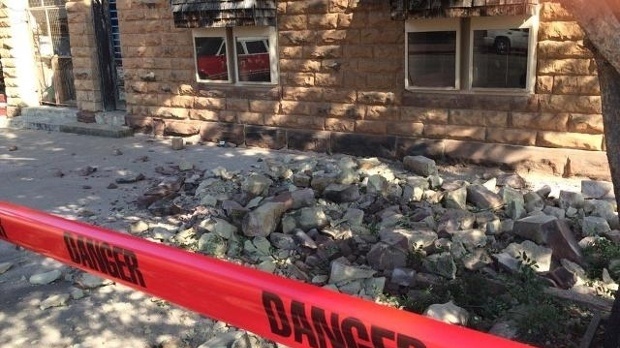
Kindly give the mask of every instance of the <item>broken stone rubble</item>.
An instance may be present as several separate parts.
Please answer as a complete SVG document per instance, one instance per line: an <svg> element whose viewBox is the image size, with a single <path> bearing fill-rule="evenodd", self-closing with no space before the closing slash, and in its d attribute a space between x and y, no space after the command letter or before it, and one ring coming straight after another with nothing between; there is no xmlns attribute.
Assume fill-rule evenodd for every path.
<svg viewBox="0 0 620 348"><path fill-rule="evenodd" d="M618 217L606 183L587 182L582 185L583 192L561 191L556 199L548 186L531 192L522 178L514 173L502 174L496 178L478 177L470 182L440 176L433 160L419 156L407 156L402 163L337 155L308 160L284 156L260 162L249 173L229 173L223 168L202 172L193 167L173 173L138 199L139 205L159 217L184 216L185 223L169 233L163 241L220 258L229 258L269 272L298 279L331 289L372 299L385 295L403 296L414 290L424 289L429 283L419 279L454 280L463 272L518 272L529 261L538 274L563 288L586 285L578 270L584 262L579 241L585 237L604 238L618 234ZM617 273L611 272L606 280L610 289L618 282ZM177 209L152 209L157 203L173 204ZM134 230L154 234L156 229L150 228L134 225Z"/></svg>

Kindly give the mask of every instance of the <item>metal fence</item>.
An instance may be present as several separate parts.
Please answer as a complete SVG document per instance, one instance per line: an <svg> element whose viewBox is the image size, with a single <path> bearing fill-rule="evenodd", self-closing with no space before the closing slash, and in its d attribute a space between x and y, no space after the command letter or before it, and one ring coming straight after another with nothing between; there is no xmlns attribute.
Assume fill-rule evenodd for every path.
<svg viewBox="0 0 620 348"><path fill-rule="evenodd" d="M71 55L67 15L64 5L66 0L29 0L30 24L34 39L40 89L41 93L41 102L45 104L72 106L76 105L76 96L74 82L73 65Z"/></svg>

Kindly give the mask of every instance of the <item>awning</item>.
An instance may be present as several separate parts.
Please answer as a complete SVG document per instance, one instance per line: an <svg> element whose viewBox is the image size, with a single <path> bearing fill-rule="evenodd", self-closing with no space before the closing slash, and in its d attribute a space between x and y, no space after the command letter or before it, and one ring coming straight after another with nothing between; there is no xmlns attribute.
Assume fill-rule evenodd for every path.
<svg viewBox="0 0 620 348"><path fill-rule="evenodd" d="M275 0L171 0L171 5L174 16L175 27L182 28L219 27L244 26L267 25L275 26L276 22L276 5Z"/></svg>
<svg viewBox="0 0 620 348"><path fill-rule="evenodd" d="M393 19L421 18L453 18L468 17L491 16L501 16L530 15L534 13L535 7L538 3L538 0L389 0L391 5L391 13Z"/></svg>

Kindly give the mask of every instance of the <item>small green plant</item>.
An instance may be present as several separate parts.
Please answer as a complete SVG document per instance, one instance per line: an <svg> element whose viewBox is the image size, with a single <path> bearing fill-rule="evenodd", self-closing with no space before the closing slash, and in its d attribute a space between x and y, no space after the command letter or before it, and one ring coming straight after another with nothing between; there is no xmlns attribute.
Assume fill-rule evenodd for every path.
<svg viewBox="0 0 620 348"><path fill-rule="evenodd" d="M518 333L521 339L531 343L548 345L557 339L566 335L567 326L566 325L567 315L561 307L552 302L542 302L544 303L532 304L522 307L521 312L516 321Z"/></svg>
<svg viewBox="0 0 620 348"><path fill-rule="evenodd" d="M605 238L598 238L583 249L584 257L587 265L586 269L590 278L595 279L602 279L602 270L608 266L610 261L616 259L620 259L620 246Z"/></svg>

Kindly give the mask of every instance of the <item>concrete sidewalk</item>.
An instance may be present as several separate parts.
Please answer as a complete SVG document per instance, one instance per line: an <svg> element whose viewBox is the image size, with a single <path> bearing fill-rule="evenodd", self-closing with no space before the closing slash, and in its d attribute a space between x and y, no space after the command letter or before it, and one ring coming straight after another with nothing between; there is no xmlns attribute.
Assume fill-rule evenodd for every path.
<svg viewBox="0 0 620 348"><path fill-rule="evenodd" d="M141 135L116 139L44 131L4 129L0 132L0 199L46 211L72 219L79 219L115 230L126 231L130 222L142 218L131 213L134 200L160 179L154 168L172 166L184 163L206 170L222 166L229 170L250 169L259 159L274 156L276 152L260 149L221 148L211 144L189 145L183 150L173 151L168 141ZM164 342L177 342L179 347L197 347L213 335L227 330L226 324L216 322L116 284L86 290L87 297L77 299L69 298L66 305L43 310L39 307L48 299L58 296L67 296L75 290L72 281L83 274L59 263L24 250L18 250L8 243L0 242L0 307L1 347L41 346L46 347L145 347L153 347ZM62 273L61 278L49 284L33 285L28 280L32 275L59 269ZM128 185L110 186L116 179L133 173L142 173L147 179ZM80 174L88 167L97 169L87 177ZM2 268L3 263L12 265L6 272Z"/></svg>

